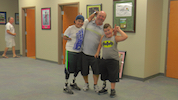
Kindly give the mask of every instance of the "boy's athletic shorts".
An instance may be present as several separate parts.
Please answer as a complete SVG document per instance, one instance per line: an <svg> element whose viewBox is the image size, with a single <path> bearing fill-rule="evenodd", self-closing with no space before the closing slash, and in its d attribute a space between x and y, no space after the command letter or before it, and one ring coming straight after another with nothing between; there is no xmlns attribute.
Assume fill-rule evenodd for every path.
<svg viewBox="0 0 178 100"><path fill-rule="evenodd" d="M109 80L111 82L119 82L119 61L118 60L110 59L101 59L100 62L99 68L101 75L101 79L102 81Z"/></svg>
<svg viewBox="0 0 178 100"><path fill-rule="evenodd" d="M65 69L67 73L72 73L76 72L81 71L81 64L82 66L81 57L81 52L77 53L75 52L71 52L66 50L65 63Z"/></svg>

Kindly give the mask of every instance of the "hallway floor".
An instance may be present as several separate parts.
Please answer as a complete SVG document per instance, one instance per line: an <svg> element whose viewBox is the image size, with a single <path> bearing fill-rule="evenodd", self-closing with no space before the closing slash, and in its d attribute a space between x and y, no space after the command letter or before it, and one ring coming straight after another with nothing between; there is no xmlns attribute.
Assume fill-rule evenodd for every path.
<svg viewBox="0 0 178 100"><path fill-rule="evenodd" d="M106 100L111 99L109 95L110 91L110 86L109 82L107 82L107 86L109 89L109 93L104 95L99 95L94 92L93 85L93 81L92 74L89 75L89 83L90 87L89 91L85 92L83 90L79 91L75 90L73 95L68 95L70 94L63 93L63 87L65 82L64 69L64 65L58 65L57 63L53 63L45 61L37 60L31 58L23 57L17 58L13 58L9 57L8 59L2 58L0 58L0 100ZM112 98L112 100L177 100L178 98L178 79L174 79L163 76L158 76L156 77L148 80L144 82L136 80L125 78L121 79L119 83L116 84L116 92L117 96L114 98ZM79 87L83 87L84 83L83 79L80 73L79 74L76 81ZM100 79L99 79L98 84L101 88L102 84L102 83ZM70 77L69 83L70 82L71 82L73 77L73 73Z"/></svg>

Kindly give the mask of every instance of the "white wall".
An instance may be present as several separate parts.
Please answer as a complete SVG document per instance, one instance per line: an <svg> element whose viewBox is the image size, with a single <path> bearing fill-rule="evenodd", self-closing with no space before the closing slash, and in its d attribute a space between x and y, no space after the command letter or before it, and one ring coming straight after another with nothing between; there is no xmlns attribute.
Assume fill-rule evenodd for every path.
<svg viewBox="0 0 178 100"><path fill-rule="evenodd" d="M161 0L148 0L147 3L147 14L146 35L146 42L145 58L145 62L144 77L147 77L159 73L160 61L161 39L162 20L162 15L163 1Z"/></svg>
<svg viewBox="0 0 178 100"><path fill-rule="evenodd" d="M1 4L0 2L0 11L5 12L6 12L6 13L7 23L8 21L8 17L13 17L15 20L15 13L18 13L18 0L0 0ZM5 25L0 25L0 51L4 51L4 50L6 46L5 37ZM20 50L19 37L19 25L16 25L14 20L13 26L14 24L15 31L17 35L16 34L15 40L16 44L15 48L16 50Z"/></svg>
<svg viewBox="0 0 178 100"><path fill-rule="evenodd" d="M164 48L164 46L159 47L160 43L160 41L164 41L165 36L162 36L161 31L161 26L158 27L158 29L152 28L155 26L152 26L154 20L155 21L159 22L155 25L161 25L160 23L162 12L158 13L156 18L156 16L155 16L153 22L151 18L155 15L148 15L149 14L155 14L158 12L156 11L152 12L152 8L146 6L150 6L153 4L158 2L158 0L137 0L136 5L136 32L134 33L127 33L128 37L129 38L125 41L121 42L118 44L118 49L121 50L127 51L126 60L124 70L124 74L127 75L142 78L144 78L152 74L159 72L163 72L164 68L163 64L160 63L164 61L161 57L161 62L159 62L160 58L159 57L160 55L164 58L164 49L163 51L159 48ZM58 61L57 52L58 52L57 48L58 48L57 40L58 34L58 4L62 4L72 2L80 2L79 5L79 12L81 12L86 18L86 5L91 4L95 4L102 3L102 10L103 10L107 13L107 17L105 21L105 23L109 23L113 26L113 0L51 0L53 1L47 0L19 0L19 6L20 18L21 16L21 11L22 7L28 7L35 6L36 12L36 57L39 58L52 61ZM43 7L51 7L51 22L52 26L51 30L41 30L41 8L45 8ZM148 61L153 56L150 56L154 47L157 47L156 48L156 52L152 53L154 54L158 53L161 50L161 54L157 54L156 58L152 58L157 61L153 61L150 65ZM21 55L22 53L22 27L20 23L20 45ZM155 31L157 32L156 38L157 36L159 39L154 38L153 42L148 42L152 40L151 36L155 33L151 33ZM157 66L153 73L151 72L152 70L147 66L149 66L152 65ZM162 11L161 10L162 6L161 3L157 6L161 8L158 8L158 11ZM156 43L157 44L153 47L149 45L154 44L155 41ZM164 0L164 5L166 5L165 1ZM160 20L155 20L160 18L161 16ZM157 9L157 8L156 6L153 7ZM149 30L149 29L153 29L154 30Z"/></svg>

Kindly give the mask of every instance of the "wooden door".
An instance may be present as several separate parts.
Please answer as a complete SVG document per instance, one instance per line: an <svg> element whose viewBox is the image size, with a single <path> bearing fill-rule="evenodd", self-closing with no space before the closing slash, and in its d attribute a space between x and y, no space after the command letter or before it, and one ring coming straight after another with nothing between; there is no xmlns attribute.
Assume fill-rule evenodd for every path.
<svg viewBox="0 0 178 100"><path fill-rule="evenodd" d="M166 75L167 77L176 78L178 79L178 12L177 14L178 6L178 1L170 1L170 7L169 22L168 40L167 55L167 64Z"/></svg>
<svg viewBox="0 0 178 100"><path fill-rule="evenodd" d="M26 40L26 45L27 53L27 57L30 57L35 56L36 52L35 51L35 9L26 9L27 16L26 17L26 33L27 31Z"/></svg>
<svg viewBox="0 0 178 100"><path fill-rule="evenodd" d="M64 13L63 18L63 34L65 31L69 26L74 24L75 17L78 15L78 7L66 6L64 6L63 9ZM65 46L67 41L65 40L63 40L63 53L64 59L63 60L63 64L65 64L65 50L66 52Z"/></svg>

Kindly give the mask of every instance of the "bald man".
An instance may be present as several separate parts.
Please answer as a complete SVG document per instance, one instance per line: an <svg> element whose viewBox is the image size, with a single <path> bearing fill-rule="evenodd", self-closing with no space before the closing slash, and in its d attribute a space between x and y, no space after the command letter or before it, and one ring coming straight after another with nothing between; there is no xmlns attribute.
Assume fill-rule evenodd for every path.
<svg viewBox="0 0 178 100"><path fill-rule="evenodd" d="M83 47L82 64L82 68L81 73L83 76L85 83L84 87L83 88L84 91L87 91L89 88L88 76L89 72L89 66L91 66L93 73L94 84L94 88L95 92L97 92L98 94L99 88L97 84L99 75L99 65L98 63L99 59L94 57L94 56L97 51L98 46L100 41L101 35L103 35L104 34L103 29L103 23L106 17L106 13L104 11L100 11L97 15L95 20L90 22L87 26L86 29L84 38Z"/></svg>
<svg viewBox="0 0 178 100"><path fill-rule="evenodd" d="M5 35L6 47L3 54L2 55L3 58L9 58L6 56L6 52L7 52L9 48L12 48L13 56L14 58L18 58L19 56L16 55L15 50L15 39L14 38L16 35L14 27L12 24L14 22L14 18L13 17L9 17L8 20L8 22L5 26Z"/></svg>

